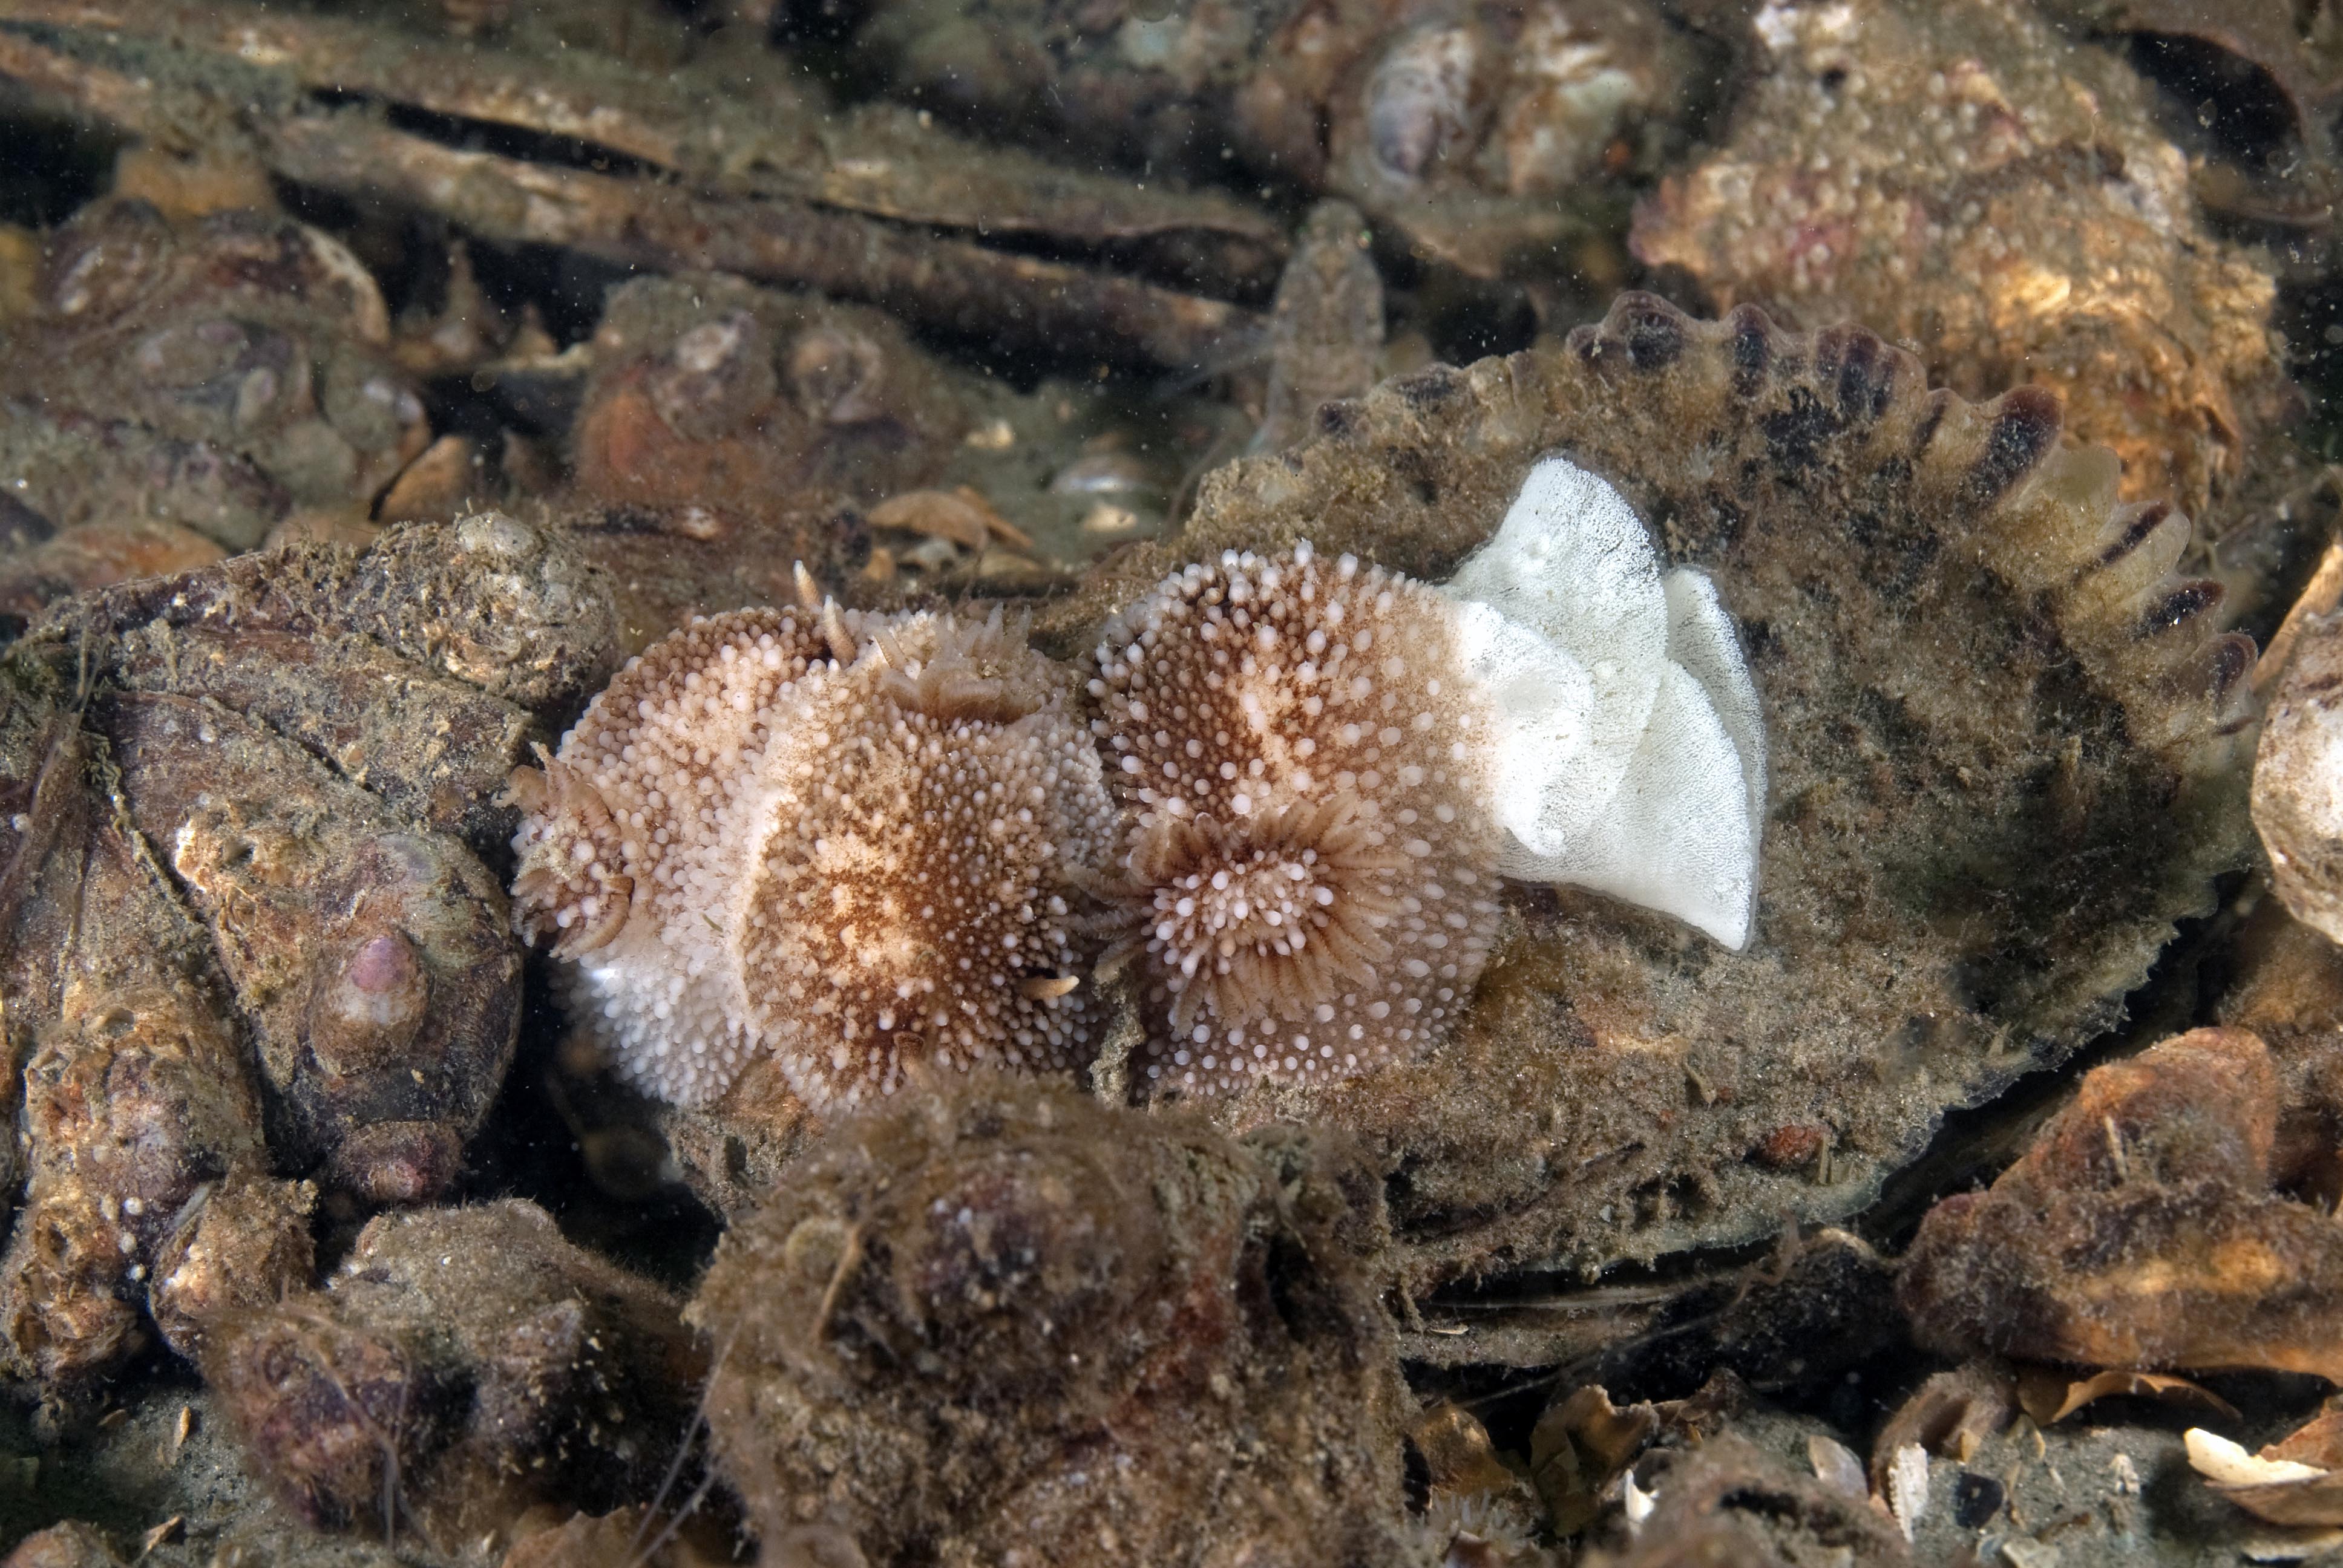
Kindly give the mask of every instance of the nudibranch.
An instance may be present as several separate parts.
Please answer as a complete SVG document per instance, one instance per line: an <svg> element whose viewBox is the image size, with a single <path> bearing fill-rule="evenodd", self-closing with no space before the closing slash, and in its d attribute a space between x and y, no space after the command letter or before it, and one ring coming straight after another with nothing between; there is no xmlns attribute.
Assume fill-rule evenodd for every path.
<svg viewBox="0 0 2343 1568"><path fill-rule="evenodd" d="M1124 913L1121 939L1105 960L1140 960L1149 1014L1146 1074L1194 1093L1232 1091L1254 1076L1339 1078L1419 1052L1467 1000L1495 934L1499 831L1487 793L1488 750L1498 715L1465 670L1457 619L1433 588L1344 558L1323 563L1304 543L1275 561L1237 553L1175 573L1104 627L1090 690L1102 715L1092 723L1126 813L1126 847L1112 898Z"/></svg>
<svg viewBox="0 0 2343 1568"><path fill-rule="evenodd" d="M793 1092L817 1111L891 1093L920 1070L1071 1067L1088 1056L1090 941L1074 879L1100 859L1114 819L1092 746L1067 703L1067 678L996 612L981 623L941 613L870 618L809 603L796 609L747 610L696 620L643 652L595 701L541 769L518 769L516 921L526 936L554 934L571 1015L627 1081L684 1107L715 1101L753 1054L772 1052Z"/></svg>
<svg viewBox="0 0 2343 1568"><path fill-rule="evenodd" d="M1684 568L1664 575L1642 520L1608 484L1557 456L1535 466L1498 531L1443 590L1342 557L1328 566L1305 541L1272 559L1238 551L1173 574L1104 627L1090 690L1102 716L1093 722L1125 812L1125 846L1114 892L1123 930L1107 963L1139 959L1150 1002L1145 1071L1151 1082L1196 1094L1232 1091L1253 1078L1334 1079L1422 1054L1454 1023L1486 961L1496 930L1500 876L1579 885L1683 919L1734 950L1745 945L1753 915L1765 767L1762 718L1735 631L1706 577Z"/></svg>

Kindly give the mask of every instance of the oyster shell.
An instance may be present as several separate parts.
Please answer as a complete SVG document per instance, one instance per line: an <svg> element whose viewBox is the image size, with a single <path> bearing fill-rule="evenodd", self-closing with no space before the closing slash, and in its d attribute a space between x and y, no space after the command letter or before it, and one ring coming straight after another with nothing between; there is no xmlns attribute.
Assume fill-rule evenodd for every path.
<svg viewBox="0 0 2343 1568"><path fill-rule="evenodd" d="M0 1269L0 1367L69 1390L117 1365L142 1340L141 1304L173 1347L190 1353L222 1312L272 1300L307 1277L310 1185L269 1177L311 1175L339 1201L392 1205L436 1199L451 1186L511 1060L521 1004L521 960L496 872L513 815L492 799L538 729L538 710L562 709L604 670L614 636L607 578L557 542L500 513L389 531L368 549L307 546L118 587L59 606L0 662L0 1013L24 1079L25 1207Z"/></svg>
<svg viewBox="0 0 2343 1568"><path fill-rule="evenodd" d="M1932 373L1972 398L2028 378L2057 389L2077 436L2111 447L2125 461L2127 499L2165 498L2202 515L2249 476L2288 398L2278 344L2268 328L2275 288L2267 260L2218 236L2197 216L2187 157L2155 125L2143 83L2111 55L2066 43L2030 8L1993 0L1860 0L1853 5L1775 0L1752 18L1750 48L1765 67L1738 106L1725 144L1703 163L1668 178L1638 207L1630 246L1646 265L1686 272L1718 307L1755 300L1807 327L1851 317L1925 352Z"/></svg>
<svg viewBox="0 0 2343 1568"><path fill-rule="evenodd" d="M2248 853L2242 768L2226 703L2252 648L2211 625L2219 588L2170 576L2189 528L2164 505L2119 503L2112 455L2060 448L2057 401L2031 387L1979 406L1926 387L1919 362L1857 328L1790 335L1749 307L1703 324L1651 296L1629 295L1560 348L1416 373L1320 411L1320 440L1209 476L1185 536L1114 557L1043 631L1083 647L1100 618L1185 560L1297 539L1437 579L1493 528L1534 460L1557 451L1611 482L1638 508L1673 562L1707 570L1746 642L1774 751L1755 930L1735 954L1664 918L1574 890L1515 893L1510 930L1457 1036L1427 1060L1335 1085L1259 1085L1215 1111L1239 1127L1287 1118L1350 1127L1377 1149L1388 1175L1400 1270L1412 1283L1502 1266L1583 1268L1755 1237L1783 1220L1848 1213L1926 1141L1946 1109L1976 1102L2112 1025L2177 920L2208 905L2213 876Z"/></svg>

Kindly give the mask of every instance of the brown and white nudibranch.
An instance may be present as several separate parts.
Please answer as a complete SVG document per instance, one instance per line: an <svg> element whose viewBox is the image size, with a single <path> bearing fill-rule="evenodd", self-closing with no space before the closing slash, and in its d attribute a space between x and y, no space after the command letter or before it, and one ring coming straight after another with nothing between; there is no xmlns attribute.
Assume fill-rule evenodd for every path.
<svg viewBox="0 0 2343 1568"><path fill-rule="evenodd" d="M1105 627L1090 689L1103 716L1092 723L1127 812L1127 847L1115 895L1124 929L1108 960L1138 959L1148 995L1148 1079L1192 1092L1228 1091L1254 1076L1333 1079L1420 1053L1467 1000L1495 934L1501 834L1488 794L1496 710L1464 669L1456 618L1434 588L1344 558L1322 563L1305 544L1276 561L1238 553L1176 573Z"/></svg>
<svg viewBox="0 0 2343 1568"><path fill-rule="evenodd" d="M1252 1078L1332 1079L1423 1053L1468 1001L1494 938L1500 876L1588 887L1684 920L1731 949L1745 944L1753 918L1765 766L1762 717L1734 629L1706 578L1685 568L1664 574L1643 522L1612 487L1561 457L1535 466L1496 535L1441 589L1343 558L1325 564L1305 542L1275 559L1236 552L1174 574L1108 623L1096 650L1094 724L1127 819L1118 893L1124 934L1109 959L1139 958L1150 997L1148 1079L1196 1094L1232 1091Z"/></svg>
<svg viewBox="0 0 2343 1568"><path fill-rule="evenodd" d="M1643 522L1610 486L1558 457L1537 465L1498 532L1444 589L1301 546L1274 560L1238 552L1178 572L1110 620L1097 651L1090 734L1067 708L1070 677L1002 625L940 615L856 617L826 603L701 618L646 651L594 703L542 769L518 769L517 921L527 935L555 934L574 1016L638 1086L687 1107L718 1098L753 1053L774 1052L790 1089L816 1110L894 1091L914 1062L1069 1069L1088 1060L1091 959L1141 971L1149 1083L1189 1093L1231 1092L1254 1079L1332 1080L1424 1054L1466 1006L1495 937L1501 877L1574 883L1677 917L1738 949L1752 922L1765 750L1756 701L1732 628L1704 577L1661 569Z"/></svg>
<svg viewBox="0 0 2343 1568"><path fill-rule="evenodd" d="M1114 817L1088 736L1067 708L1068 675L1025 646L1022 628L940 614L867 617L813 603L801 579L801 608L701 618L646 650L595 701L541 769L518 769L516 921L526 935L555 934L572 1015L631 1083L681 1106L719 1097L753 1053L774 1052L791 1089L816 1111L893 1092L917 1067L1071 1067L1088 1056L1090 960L1071 877L1101 859Z"/></svg>

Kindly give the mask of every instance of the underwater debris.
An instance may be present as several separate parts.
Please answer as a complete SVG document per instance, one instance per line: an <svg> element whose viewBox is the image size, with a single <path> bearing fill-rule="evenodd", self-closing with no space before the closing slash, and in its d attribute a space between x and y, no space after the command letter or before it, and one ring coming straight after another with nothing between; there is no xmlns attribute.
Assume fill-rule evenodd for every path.
<svg viewBox="0 0 2343 1568"><path fill-rule="evenodd" d="M2190 154L2192 185L2208 211L2223 216L2316 235L2333 227L2343 185L2335 136L2343 88L2335 49L2335 11L2322 1L2302 11L2224 5L2216 0L2046 0L2043 12L2070 29L2127 44L2132 58L2177 89L2182 82L2211 90L2193 103L2168 102L2164 124L2180 135ZM2282 265L2308 258L2281 251L2274 258Z"/></svg>
<svg viewBox="0 0 2343 1568"><path fill-rule="evenodd" d="M2186 1433L2189 1464L2208 1480L2217 1493L2261 1518L2287 1526L2343 1527L2343 1407L2331 1398L2318 1414L2300 1428L2250 1455L2237 1443L2199 1428Z"/></svg>
<svg viewBox="0 0 2343 1568"><path fill-rule="evenodd" d="M2197 216L2187 160L2153 124L2143 83L2114 56L2066 41L2028 5L2006 1L1771 0L1752 17L1750 48L1765 66L1736 109L1725 147L1688 173L1669 176L1638 210L1631 245L1647 266L1682 267L1718 307L1755 300L1803 326L1855 320L1922 354L1934 375L1968 398L2030 379L2057 391L2077 439L2110 447L2123 459L2126 499L2166 499L2197 515L2237 484L2286 405L2284 367L2268 321L2276 288L2263 262L2207 231Z"/></svg>
<svg viewBox="0 0 2343 1568"><path fill-rule="evenodd" d="M1579 1386L1542 1412L1532 1432L1529 1455L1531 1476L1549 1513L1556 1534L1566 1538L1579 1534L1598 1516L1604 1499L1618 1491L1618 1483L1662 1426L1662 1412L1647 1402L1616 1407L1601 1385Z"/></svg>
<svg viewBox="0 0 2343 1568"><path fill-rule="evenodd" d="M1231 165L1355 203L1417 253L1480 277L1561 271L1583 250L1605 250L1626 178L1650 171L1676 145L1702 50L1657 7L1634 0L1552 0L1433 8L1377 3L1234 8L1186 2L1146 8L1112 0L1071 11L1052 0L1020 0L975 14L965 7L887 0L863 9L853 48L885 73L890 91L943 115L1045 146L1083 146L1139 166L1222 177Z"/></svg>
<svg viewBox="0 0 2343 1568"><path fill-rule="evenodd" d="M1925 1220L1906 1261L1897 1292L1919 1339L1934 1348L2126 1369L2261 1367L2343 1376L2343 1236L2322 1209L2270 1192L2280 1102L2278 1070L2263 1041L2240 1029L2205 1029L2087 1074L2077 1095L1987 1193L1947 1197Z"/></svg>
<svg viewBox="0 0 2343 1568"><path fill-rule="evenodd" d="M634 280L612 291L591 344L594 367L570 437L577 490L587 503L638 508L660 518L665 531L757 553L781 564L801 558L825 564L836 513L930 483L959 445L969 417L957 397L965 379L913 346L898 324L875 311L780 295L729 276L697 275Z"/></svg>
<svg viewBox="0 0 2343 1568"><path fill-rule="evenodd" d="M646 1509L635 1506L596 1514L580 1513L565 1521L522 1536L498 1564L498 1568L715 1568L736 1560L729 1531L709 1541L697 1538L710 1532L689 1532L679 1538L669 1538L669 1527L646 1523Z"/></svg>
<svg viewBox="0 0 2343 1568"><path fill-rule="evenodd" d="M865 1562L1084 1563L1114 1559L1222 1565L1272 1562L1403 1562L1401 1428L1410 1411L1386 1320L1363 1264L1380 1238L1378 1184L1326 1134L1278 1127L1233 1141L1191 1121L1105 1107L1068 1083L984 1074L840 1123L724 1241L689 1314L714 1348L707 1410L717 1460L769 1550L803 1527L853 1543Z"/></svg>
<svg viewBox="0 0 2343 1568"><path fill-rule="evenodd" d="M806 606L793 611L745 611L693 622L632 661L538 769L516 771L512 789L523 807L516 918L524 933L557 936L572 1018L639 1088L686 1108L715 1101L752 1057L773 1055L793 1093L817 1112L893 1093L913 1076L990 1065L1065 1070L1082 1061L1092 1014L1077 878L1100 861L1113 818L1093 749L1067 708L1071 676L1025 648L1023 627L931 613L884 618L814 607L809 578Z"/></svg>
<svg viewBox="0 0 2343 1568"><path fill-rule="evenodd" d="M2166 508L2120 503L2111 456L2060 449L2056 400L2030 388L1979 407L1927 388L1918 363L1859 330L1787 335L1750 309L1706 325L1637 294L1561 347L1401 377L1325 412L1321 439L1209 475L1185 535L1110 557L1039 620L1044 647L1091 647L1108 615L1188 562L1313 543L1436 582L1493 533L1535 463L1557 452L1621 492L1674 564L1701 568L1743 635L1770 743L1755 935L1737 954L1619 901L1570 889L1508 900L1516 932L1493 956L1463 1024L1432 1059L1334 1083L1255 1082L1215 1113L1240 1126L1272 1117L1332 1121L1358 1132L1394 1177L1392 1210L1404 1273L1418 1282L1503 1263L1569 1268L1766 1233L1785 1213L1817 1219L1852 1211L1926 1139L1944 1107L1973 1101L2106 1028L2183 914L2208 907L2214 876L2250 852L2232 700L2251 661L2250 645L2210 623L2218 591L2173 577L2188 528ZM1784 1160L1783 1128L1814 1128L1810 1160Z"/></svg>
<svg viewBox="0 0 2343 1568"><path fill-rule="evenodd" d="M271 176L303 186L435 216L489 242L562 246L625 266L670 272L715 269L879 305L931 329L1008 343L1036 353L1187 369L1257 327L1254 313L1221 297L1266 286L1285 249L1273 218L1231 198L1132 186L964 141L889 106L827 117L791 75L732 50L717 65L669 60L638 65L563 43L506 50L234 5L155 7L34 0L0 26L0 75L79 118L169 146L196 115L231 122ZM594 164L482 150L479 141L509 146L508 129L528 146L583 146ZM336 110L351 96L390 109L402 123ZM1044 259L1036 242L1076 252L1081 260ZM409 126L442 126L445 141Z"/></svg>
<svg viewBox="0 0 2343 1568"><path fill-rule="evenodd" d="M1632 1543L1591 1552L1582 1560L1591 1568L1694 1568L1730 1563L1737 1568L1791 1568L1819 1561L1844 1561L1890 1568L1913 1561L1906 1537L1884 1510L1799 1472L1742 1436L1727 1432L1693 1448L1664 1452L1641 1479L1650 1497L1647 1515L1633 1529Z"/></svg>
<svg viewBox="0 0 2343 1568"><path fill-rule="evenodd" d="M293 221L237 210L176 225L141 202L110 200L85 208L49 239L35 317L15 325L0 398L135 424L163 440L245 459L298 504L324 504L367 498L428 440L422 403L390 357L387 311L373 277L340 243ZM182 518L233 548L255 545L266 525L251 515L221 511ZM70 515L80 501L25 493L18 499Z"/></svg>
<svg viewBox="0 0 2343 1568"><path fill-rule="evenodd" d="M2107 1397L2127 1396L2157 1401L2169 1405L2189 1407L2235 1420L2239 1412L2225 1400L2203 1386L2178 1376L2116 1369L2081 1377L2051 1367L2027 1366L2017 1372L2017 1398L2026 1414L2038 1426L2048 1427Z"/></svg>
<svg viewBox="0 0 2343 1568"><path fill-rule="evenodd" d="M1979 1358L1927 1377L1889 1416L1876 1436L1868 1470L1868 1491L1885 1497L1897 1455L1914 1448L1966 1464L1972 1462L1986 1443L2007 1429L2021 1409L2019 1382L2008 1363L1994 1358Z"/></svg>
<svg viewBox="0 0 2343 1568"><path fill-rule="evenodd" d="M893 530L919 535L930 541L942 540L980 555L997 542L1030 550L1034 540L999 514L980 492L962 485L951 490L924 489L899 493L869 511L868 521L874 532Z"/></svg>
<svg viewBox="0 0 2343 1568"><path fill-rule="evenodd" d="M10 325L0 382L0 461L7 465L13 537L0 541L0 611L27 620L46 602L129 578L189 568L256 544L297 506L361 505L429 440L422 401L388 355L387 314L374 279L340 244L299 223L244 210L175 223L142 201L116 199L93 204L49 236L33 311Z"/></svg>

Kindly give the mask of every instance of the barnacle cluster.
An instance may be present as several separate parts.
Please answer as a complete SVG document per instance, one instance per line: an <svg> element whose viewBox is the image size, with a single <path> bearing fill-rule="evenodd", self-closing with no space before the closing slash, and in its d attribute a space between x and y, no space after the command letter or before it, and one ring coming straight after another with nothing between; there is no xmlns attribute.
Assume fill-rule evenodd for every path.
<svg viewBox="0 0 2343 1568"><path fill-rule="evenodd" d="M891 1092L920 1064L1071 1065L1087 1038L1090 1009L1072 869L1092 861L1111 816L1092 749L1065 705L1065 678L996 612L982 623L940 614L865 618L829 606L700 618L633 661L541 769L516 770L513 790L528 814L520 835L516 919L528 934L558 933L574 1012L629 1079L669 1101L700 1105L721 1094L754 1051L776 1052L792 1091L815 1108Z"/></svg>
<svg viewBox="0 0 2343 1568"><path fill-rule="evenodd" d="M54 1392L89 1389L156 1337L191 1356L224 1312L276 1298L310 1275L312 1207L430 1202L455 1184L511 1060L521 1011L521 962L492 854L513 823L487 799L526 750L533 712L579 699L601 674L611 633L606 580L547 533L491 513L387 532L367 549L308 545L86 596L35 628L0 662L0 1018L24 1077L16 1152L29 1179L0 1266L0 1365Z"/></svg>

